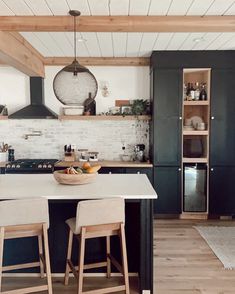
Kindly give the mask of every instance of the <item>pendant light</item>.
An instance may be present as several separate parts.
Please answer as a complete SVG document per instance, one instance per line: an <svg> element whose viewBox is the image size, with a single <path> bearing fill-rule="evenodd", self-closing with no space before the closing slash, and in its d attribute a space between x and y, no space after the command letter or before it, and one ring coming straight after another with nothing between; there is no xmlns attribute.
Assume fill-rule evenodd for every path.
<svg viewBox="0 0 235 294"><path fill-rule="evenodd" d="M74 17L74 58L73 62L69 65L65 67L57 73L54 79L53 84L53 88L55 95L59 101L65 105L83 105L84 102L88 97L94 99L97 93L98 88L96 80L94 76L89 70L89 69L83 66L78 62L76 57L77 53L76 44L76 19L80 14L80 12L76 10L70 10L69 14Z"/></svg>

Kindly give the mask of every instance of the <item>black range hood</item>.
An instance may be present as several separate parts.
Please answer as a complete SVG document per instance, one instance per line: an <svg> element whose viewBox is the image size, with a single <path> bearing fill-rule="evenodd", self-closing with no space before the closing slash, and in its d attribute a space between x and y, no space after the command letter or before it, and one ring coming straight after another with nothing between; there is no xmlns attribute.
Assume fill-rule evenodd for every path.
<svg viewBox="0 0 235 294"><path fill-rule="evenodd" d="M45 106L44 101L44 79L40 77L30 77L30 105L27 106L14 113L9 116L10 119L55 119L58 117L57 114L52 111L47 107Z"/></svg>

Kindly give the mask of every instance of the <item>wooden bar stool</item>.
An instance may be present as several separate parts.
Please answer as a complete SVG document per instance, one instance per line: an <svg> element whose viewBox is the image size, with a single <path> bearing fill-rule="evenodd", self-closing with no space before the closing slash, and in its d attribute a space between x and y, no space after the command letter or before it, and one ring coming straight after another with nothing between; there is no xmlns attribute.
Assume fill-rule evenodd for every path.
<svg viewBox="0 0 235 294"><path fill-rule="evenodd" d="M86 293L87 294L91 294L108 293L120 291L125 291L126 294L130 294L129 284L127 258L124 226L125 214L125 206L124 199L120 198L111 198L107 199L82 201L77 204L76 218L68 219L66 222L70 229L69 236L67 257L65 277L65 285L68 285L69 278L69 274L71 271L78 280L78 294ZM103 267L107 267L107 277L111 277L111 263L121 272L124 278L124 282L123 285L104 288L100 289L87 291L83 291L83 271L87 269ZM106 249L107 257L106 261L89 264L84 265L85 243L86 239L96 238L98 237L106 237ZM110 236L118 235L120 239L122 258L122 267L119 263L110 253ZM78 238L80 247L79 250L79 258L78 267L74 266L71 260L73 238L74 234Z"/></svg>
<svg viewBox="0 0 235 294"><path fill-rule="evenodd" d="M49 294L52 294L52 287L50 263L49 257L48 240L47 232L49 225L48 203L47 199L41 198L36 199L30 199L16 200L0 201L0 293L11 294L21 294L44 291L48 291ZM29 237L34 236L38 237L39 253L39 261L35 262L13 265L7 266L3 266L3 259L4 239L11 239ZM40 267L41 278L44 278L44 268L46 272L47 281L46 285L35 286L7 291L2 291L1 285L2 283L2 271L9 271L17 269L30 268L33 267ZM42 249L44 244L44 250Z"/></svg>

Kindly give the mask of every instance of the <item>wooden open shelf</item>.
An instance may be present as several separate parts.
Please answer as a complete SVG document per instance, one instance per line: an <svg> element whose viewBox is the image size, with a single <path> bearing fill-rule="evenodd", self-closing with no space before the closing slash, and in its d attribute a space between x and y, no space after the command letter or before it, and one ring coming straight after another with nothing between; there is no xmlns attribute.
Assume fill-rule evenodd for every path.
<svg viewBox="0 0 235 294"><path fill-rule="evenodd" d="M151 120L151 116L149 115L138 115L140 116L128 115L124 116L118 115L102 115L90 116L86 116L80 115L82 116L76 115L60 115L58 118L61 120L96 120L94 121L101 120L122 120L120 121L127 120Z"/></svg>
<svg viewBox="0 0 235 294"><path fill-rule="evenodd" d="M208 135L208 130L204 130L200 131L202 130L197 130L189 131L183 130L183 135L194 135L192 136L197 135L204 135L202 136Z"/></svg>
<svg viewBox="0 0 235 294"><path fill-rule="evenodd" d="M183 69L183 81L186 85L189 83L195 85L195 83L199 83L199 85L206 83L207 100L192 100L182 101L182 156L182 168L188 165L202 164L206 166L209 162L209 150L210 118L210 79L211 81L210 73L210 69L206 68L197 68L199 69L192 68L192 69ZM209 188L208 182L209 172L207 167L206 190L206 204L200 202L200 198L197 203L192 202L189 206L184 200L184 192L182 188L182 213L180 216L181 219L208 219L208 205L209 199L208 194ZM195 127L200 121L205 123L205 130L185 130L183 126L191 120L191 125ZM192 146L199 150L193 155ZM184 178L182 174L181 181L182 185L184 185ZM190 156L200 156L202 157L188 157ZM183 100L185 97L185 92L183 95Z"/></svg>
<svg viewBox="0 0 235 294"><path fill-rule="evenodd" d="M209 105L209 101L207 100L202 101L204 100L199 100L197 101L185 101L184 100L183 105L188 106L186 105L191 106L200 106L198 105L202 106L205 105L205 106Z"/></svg>
<svg viewBox="0 0 235 294"><path fill-rule="evenodd" d="M0 120L7 120L8 118L8 116L4 116L0 115Z"/></svg>
<svg viewBox="0 0 235 294"><path fill-rule="evenodd" d="M206 158L195 158L183 157L182 162L185 163L207 163L208 161L208 159Z"/></svg>

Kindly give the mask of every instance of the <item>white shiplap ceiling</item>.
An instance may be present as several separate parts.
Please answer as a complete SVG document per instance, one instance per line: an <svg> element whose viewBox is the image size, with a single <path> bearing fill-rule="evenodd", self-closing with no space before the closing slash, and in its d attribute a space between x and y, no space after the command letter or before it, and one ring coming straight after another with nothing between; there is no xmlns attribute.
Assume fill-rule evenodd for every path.
<svg viewBox="0 0 235 294"><path fill-rule="evenodd" d="M235 15L235 0L0 0L0 16L7 15L67 15L70 9L77 9L81 11L82 15L198 15L202 16L207 15ZM87 41L83 43L78 42L78 56L85 57L146 57L151 55L152 50L235 50L235 33L176 33L172 32L166 33L104 33L80 32L77 36L83 38ZM73 35L69 32L23 32L22 35L43 55L47 57L54 56L73 56ZM201 38L199 43L194 41Z"/></svg>

